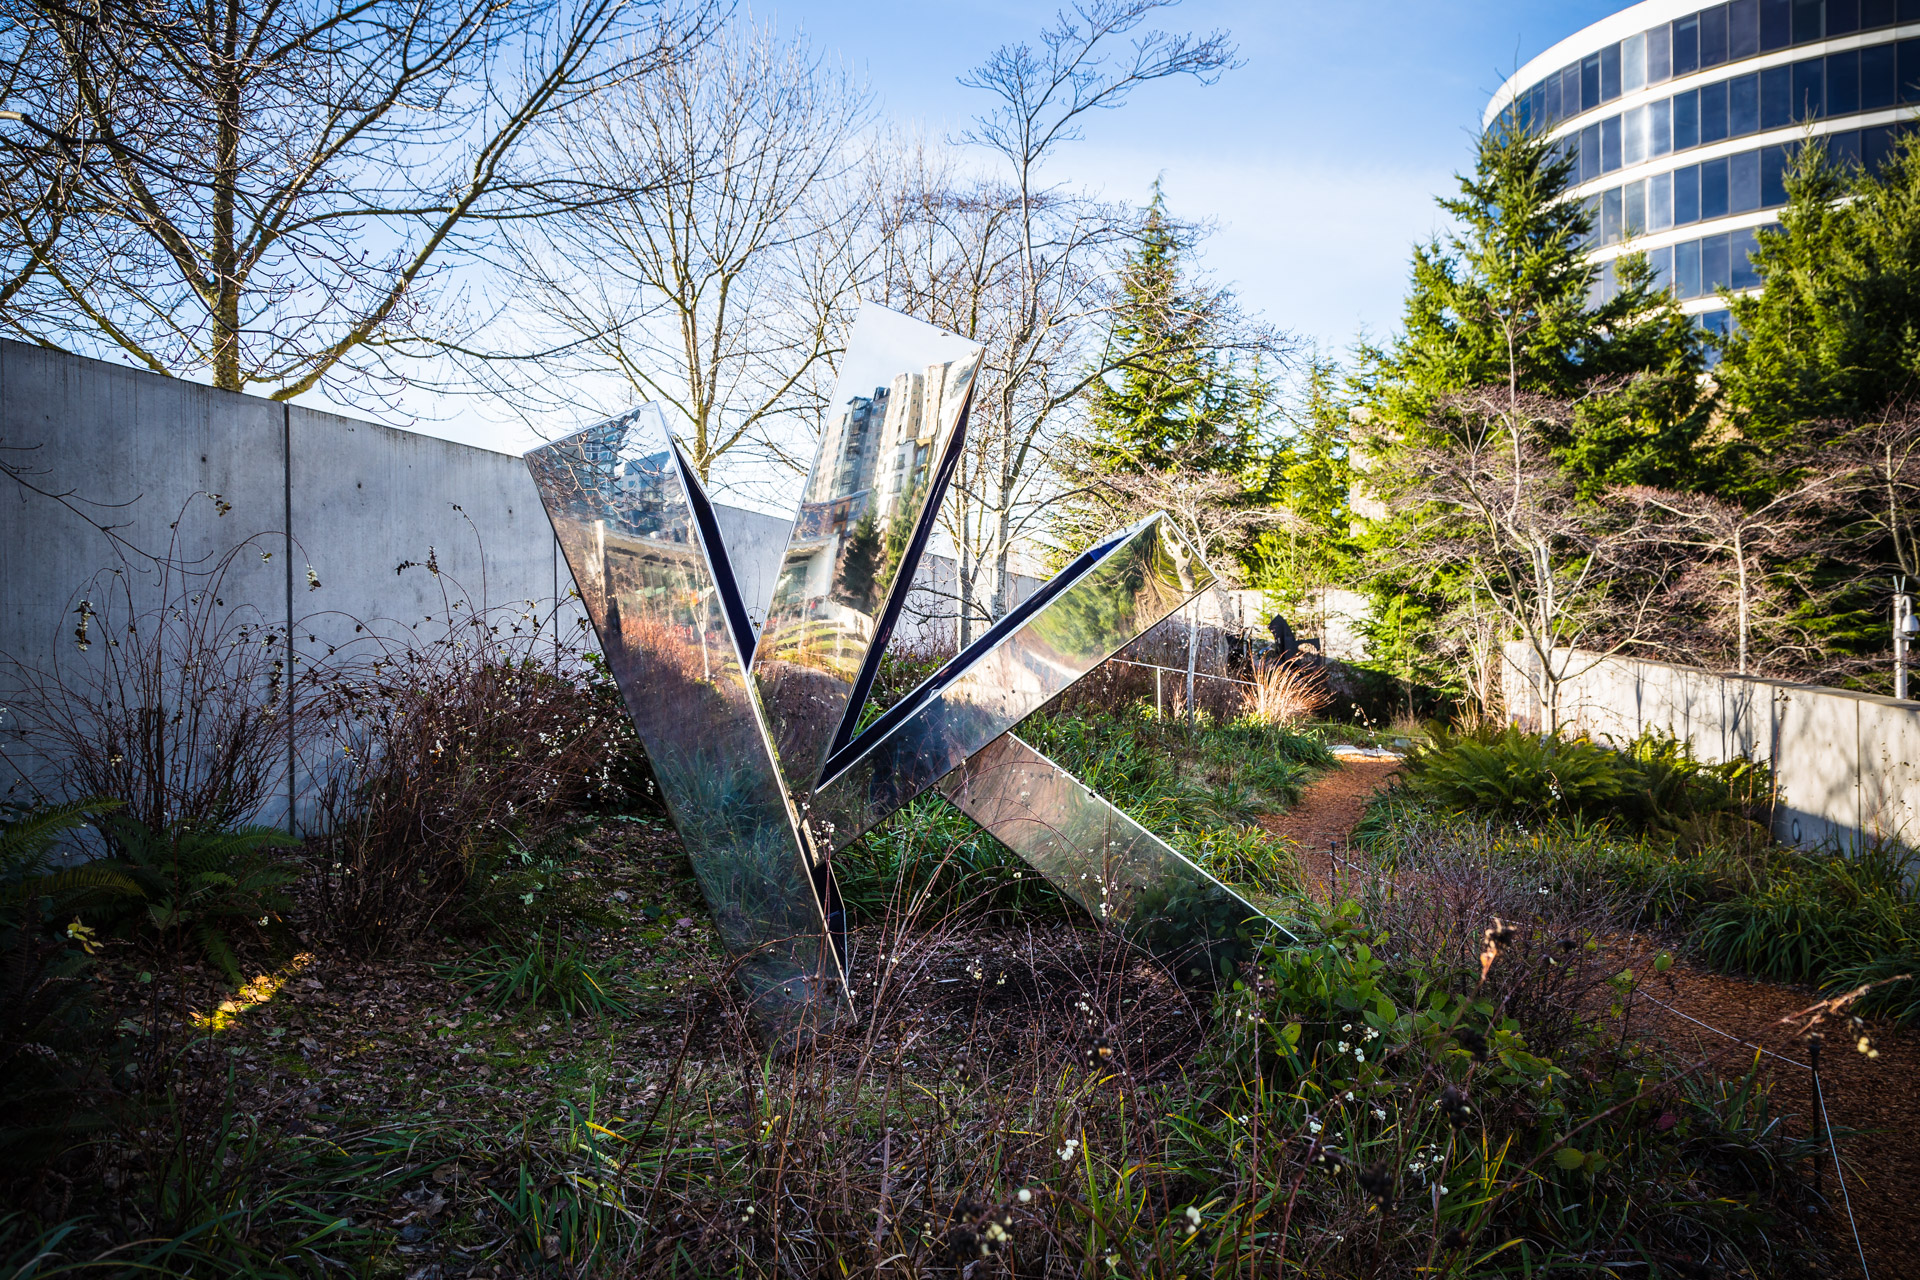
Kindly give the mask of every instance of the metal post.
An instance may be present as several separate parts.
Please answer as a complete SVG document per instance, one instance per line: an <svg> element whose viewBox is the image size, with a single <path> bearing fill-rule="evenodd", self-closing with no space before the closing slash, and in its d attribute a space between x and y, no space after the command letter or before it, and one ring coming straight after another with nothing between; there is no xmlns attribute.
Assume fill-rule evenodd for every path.
<svg viewBox="0 0 1920 1280"><path fill-rule="evenodd" d="M1164 720L1164 713L1162 707L1162 670L1156 665L1154 669L1156 720Z"/></svg>
<svg viewBox="0 0 1920 1280"><path fill-rule="evenodd" d="M1912 597L1905 591L1906 581L1903 577L1899 582L1894 600L1893 619L1895 672L1894 687L1894 698L1905 700L1908 696L1908 641L1906 627L1907 619L1913 615Z"/></svg>

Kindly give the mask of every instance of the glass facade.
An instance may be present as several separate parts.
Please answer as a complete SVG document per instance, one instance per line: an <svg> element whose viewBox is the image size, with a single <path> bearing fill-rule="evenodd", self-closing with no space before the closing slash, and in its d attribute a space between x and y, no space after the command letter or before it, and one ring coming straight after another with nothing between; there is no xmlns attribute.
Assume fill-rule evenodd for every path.
<svg viewBox="0 0 1920 1280"><path fill-rule="evenodd" d="M1920 0L1730 0L1688 12L1592 49L1522 89L1507 85L1488 127L1550 133L1571 167L1572 198L1582 200L1592 220L1593 300L1609 300L1617 290L1615 247L1643 247L1656 279L1672 291L1703 333L1726 336L1733 320L1718 295L1761 285L1751 258L1764 217L1785 204L1784 178L1797 148L1815 140L1840 162L1877 169L1891 156L1900 137L1920 121L1920 25ZM1646 5L1647 16L1680 7Z"/></svg>
<svg viewBox="0 0 1920 1280"><path fill-rule="evenodd" d="M1785 204L1784 175L1797 143L1783 143L1753 149L1656 174L1589 195L1584 199L1593 219L1593 246L1604 247L1641 235L1758 210L1777 208ZM1822 140L1836 160L1877 168L1891 154L1895 139L1911 125L1889 125L1822 135Z"/></svg>
<svg viewBox="0 0 1920 1280"><path fill-rule="evenodd" d="M1777 223L1761 227L1746 227L1647 250L1645 254L1657 280L1667 286L1682 300L1714 296L1720 289L1739 290L1756 288L1760 278L1750 256L1757 247L1757 236L1762 230L1778 230ZM1613 298L1617 288L1616 269L1618 259L1609 259L1597 270L1591 290L1595 304Z"/></svg>
<svg viewBox="0 0 1920 1280"><path fill-rule="evenodd" d="M1920 39L1911 39L1837 53L1740 75L1641 104L1568 133L1560 145L1574 158L1577 181L1585 184L1613 171L1653 161L1665 155L1821 119L1920 104Z"/></svg>
<svg viewBox="0 0 1920 1280"><path fill-rule="evenodd" d="M1620 97L1722 65L1820 41L1920 21L1920 0L1733 0L1686 15L1602 47L1517 93L1502 119L1509 125L1545 129L1601 108ZM1774 106L1808 111L1809 94L1820 103L1837 72L1841 104L1854 92L1884 94L1888 86L1911 86L1920 76L1920 67L1899 61L1914 56L1902 41L1898 51L1890 42L1872 46L1872 59L1839 54L1837 65L1819 57L1718 83L1707 111L1733 110L1733 94L1776 94ZM1827 108L1827 115L1872 108L1857 105ZM1763 113L1767 107L1757 97L1752 110Z"/></svg>

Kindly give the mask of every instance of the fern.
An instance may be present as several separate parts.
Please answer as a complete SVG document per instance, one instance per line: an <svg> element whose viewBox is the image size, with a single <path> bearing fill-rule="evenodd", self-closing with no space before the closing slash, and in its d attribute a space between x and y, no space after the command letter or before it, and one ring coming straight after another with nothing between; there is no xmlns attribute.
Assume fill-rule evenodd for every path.
<svg viewBox="0 0 1920 1280"><path fill-rule="evenodd" d="M299 878L296 867L271 853L295 843L285 832L262 826L210 831L178 823L158 831L134 820L116 815L104 824L121 855L110 869L131 879L146 899L145 921L162 937L175 934L191 940L200 952L237 982L242 976L232 938L234 931L258 928L256 922L292 908L285 888Z"/></svg>

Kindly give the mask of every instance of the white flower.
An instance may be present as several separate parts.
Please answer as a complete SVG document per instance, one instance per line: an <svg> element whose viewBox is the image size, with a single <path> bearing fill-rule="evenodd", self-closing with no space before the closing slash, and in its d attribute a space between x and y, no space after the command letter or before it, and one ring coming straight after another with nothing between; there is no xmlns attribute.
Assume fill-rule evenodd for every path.
<svg viewBox="0 0 1920 1280"><path fill-rule="evenodd" d="M1353 1091L1349 1090L1344 1094L1344 1100L1349 1101L1355 1100L1355 1095Z"/></svg>
<svg viewBox="0 0 1920 1280"><path fill-rule="evenodd" d="M1348 1052L1350 1047L1347 1041L1341 1041L1337 1043L1337 1052L1343 1054Z"/></svg>
<svg viewBox="0 0 1920 1280"><path fill-rule="evenodd" d="M1365 1062L1364 1051L1357 1047L1353 1051L1356 1061L1361 1062Z"/></svg>
<svg viewBox="0 0 1920 1280"><path fill-rule="evenodd" d="M1343 1024L1342 1030L1346 1032L1351 1032L1353 1029L1352 1024Z"/></svg>
<svg viewBox="0 0 1920 1280"><path fill-rule="evenodd" d="M1196 1207L1188 1206L1184 1212L1190 1223L1190 1230L1197 1231L1201 1225L1202 1215Z"/></svg>
<svg viewBox="0 0 1920 1280"><path fill-rule="evenodd" d="M1018 1191L1017 1196L1018 1200L1022 1203L1031 1203L1033 1196L1030 1189L1023 1188Z"/></svg>
<svg viewBox="0 0 1920 1280"><path fill-rule="evenodd" d="M1387 1115L1384 1109L1376 1108L1373 1111L1374 1119L1381 1121L1386 1121Z"/></svg>
<svg viewBox="0 0 1920 1280"><path fill-rule="evenodd" d="M1071 1137L1065 1140L1065 1145L1056 1152L1063 1163L1071 1162L1079 1145L1079 1140Z"/></svg>
<svg viewBox="0 0 1920 1280"><path fill-rule="evenodd" d="M1447 1186L1442 1183L1438 1188L1438 1190L1440 1195L1445 1196L1449 1190Z"/></svg>
<svg viewBox="0 0 1920 1280"><path fill-rule="evenodd" d="M1322 1132L1323 1126L1318 1120L1308 1120L1308 1127L1310 1132L1316 1135Z"/></svg>

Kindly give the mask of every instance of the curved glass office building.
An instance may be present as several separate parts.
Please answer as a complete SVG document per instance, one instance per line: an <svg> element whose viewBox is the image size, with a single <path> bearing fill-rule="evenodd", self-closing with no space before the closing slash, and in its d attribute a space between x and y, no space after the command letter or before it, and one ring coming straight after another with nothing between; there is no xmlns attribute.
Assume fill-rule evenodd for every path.
<svg viewBox="0 0 1920 1280"><path fill-rule="evenodd" d="M1880 162L1920 107L1920 0L1736 0L1701 8L1695 0L1645 0L1571 35L1525 65L1495 96L1482 123L1544 129L1577 160L1577 194L1595 213L1591 258L1600 268L1597 290L1613 288L1613 261L1630 247L1643 250L1701 327L1724 332L1729 317L1716 290L1753 288L1758 282L1748 257L1757 229L1771 224L1784 200L1782 175L1792 151L1810 136L1821 136L1835 156L1869 166Z"/></svg>

